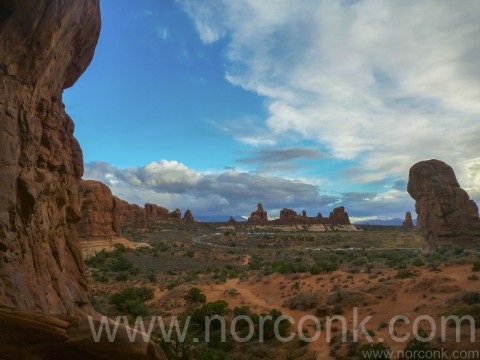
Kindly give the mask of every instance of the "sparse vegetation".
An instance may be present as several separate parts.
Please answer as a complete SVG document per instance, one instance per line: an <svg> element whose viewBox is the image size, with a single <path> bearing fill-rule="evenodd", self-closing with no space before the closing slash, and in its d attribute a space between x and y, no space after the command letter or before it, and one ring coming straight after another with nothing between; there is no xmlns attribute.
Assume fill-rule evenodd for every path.
<svg viewBox="0 0 480 360"><path fill-rule="evenodd" d="M448 300L451 308L447 314L470 314L480 322L479 295L474 286L477 275L469 272L478 259L478 250L457 246L442 246L433 254L425 256L420 251L396 248L419 248L423 239L414 231L404 232L400 229L370 229L356 233L329 232L325 233L310 233L304 230L293 233L255 233L242 230L241 225L234 230L218 230L214 224L197 225L194 231L183 224L162 224L160 233L154 225L142 238L152 246L134 250L118 247L112 252L100 252L86 261L90 282L94 284L92 300L98 310L109 315L125 314L132 317L149 314L178 317L182 322L186 315L192 315L192 327L184 344L173 340L166 344L158 333L155 338L170 359L249 359L273 357L311 359L310 346L299 339L285 345L274 340L273 325L281 312L272 308L284 306L286 314L315 314L324 325L325 317L344 314L349 315L353 306L359 307L364 314L375 314L377 307L386 301L402 302L406 298L416 298L416 305L411 308L411 315L424 312L429 303L439 304L442 297ZM227 318L227 329L234 315L248 315L254 322L254 338L241 346L233 341L221 342L218 324L212 323L211 342L207 344L193 342L193 338L203 338L205 314L218 314ZM332 339L331 356L340 359L362 359L360 349L380 348L384 345L343 344ZM459 266L468 267L464 277L468 277L470 286L461 291L449 277L450 270ZM265 343L257 343L259 315L271 315L274 320L265 322ZM148 302L136 289L158 287L154 301ZM248 334L249 324L244 320L237 322L236 330L239 337ZM382 321L374 329L381 337L389 323ZM285 320L281 325L281 331L288 335L292 329ZM340 328L335 324L333 331L335 339L340 336ZM192 242L192 237L201 238L201 243ZM310 325L303 328L304 333L311 332ZM231 309L227 301L238 305ZM448 271L444 270L447 265L451 267Z"/></svg>

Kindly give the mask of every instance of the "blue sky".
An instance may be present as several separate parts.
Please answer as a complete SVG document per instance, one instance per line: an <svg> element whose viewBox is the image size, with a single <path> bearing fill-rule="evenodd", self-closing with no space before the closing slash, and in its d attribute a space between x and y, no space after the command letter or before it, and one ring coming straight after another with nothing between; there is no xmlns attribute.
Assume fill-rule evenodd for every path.
<svg viewBox="0 0 480 360"><path fill-rule="evenodd" d="M283 207L326 213L334 206L344 205L353 217L400 217L414 205L405 190L409 167L419 160L438 158L453 166L462 184L476 200L480 192L480 121L480 46L478 42L480 6L477 1L464 1L461 8L447 1L427 0L416 2L367 0L351 2L326 1L246 0L163 0L113 1L103 0L102 5L103 28L94 59L90 67L74 87L64 93L64 102L76 125L76 135L82 145L86 166L86 177L106 182L117 195L136 203L155 202L168 207L191 208L194 214L247 215L260 200L274 216Z"/></svg>

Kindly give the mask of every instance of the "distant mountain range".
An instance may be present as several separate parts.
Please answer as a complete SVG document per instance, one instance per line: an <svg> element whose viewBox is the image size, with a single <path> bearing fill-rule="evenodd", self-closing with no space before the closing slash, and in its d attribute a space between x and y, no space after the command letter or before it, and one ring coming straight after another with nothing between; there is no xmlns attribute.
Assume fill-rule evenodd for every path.
<svg viewBox="0 0 480 360"><path fill-rule="evenodd" d="M369 225L390 226L402 226L404 219L398 218L395 218L391 219L374 219L357 222L354 222L355 225ZM413 220L414 224L415 226L416 224L416 219Z"/></svg>

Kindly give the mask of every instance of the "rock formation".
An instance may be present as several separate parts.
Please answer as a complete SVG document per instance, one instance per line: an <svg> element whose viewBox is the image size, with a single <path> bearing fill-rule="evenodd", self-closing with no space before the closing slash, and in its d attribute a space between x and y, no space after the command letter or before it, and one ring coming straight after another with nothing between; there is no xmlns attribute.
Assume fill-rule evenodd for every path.
<svg viewBox="0 0 480 360"><path fill-rule="evenodd" d="M297 214L293 209L284 208L280 211L279 222L287 224L288 223L301 223L302 221L302 217Z"/></svg>
<svg viewBox="0 0 480 360"><path fill-rule="evenodd" d="M234 217L230 216L229 220L227 221L230 223L236 223L237 222Z"/></svg>
<svg viewBox="0 0 480 360"><path fill-rule="evenodd" d="M127 227L139 229L145 229L147 226L146 213L145 209L135 204L131 204L126 201L113 196L115 211L119 223L121 227L125 226Z"/></svg>
<svg viewBox="0 0 480 360"><path fill-rule="evenodd" d="M263 206L260 202L257 207L257 210L251 213L251 215L248 220L250 222L256 222L254 223L263 222L267 222L268 220L268 215L266 211L264 211Z"/></svg>
<svg viewBox="0 0 480 360"><path fill-rule="evenodd" d="M166 208L153 204L147 203L145 205L146 217L148 221L178 221L182 220L182 214L181 210L177 208L173 211L170 211ZM191 211L190 214L191 216ZM192 218L193 220L193 215Z"/></svg>
<svg viewBox="0 0 480 360"><path fill-rule="evenodd" d="M435 241L440 237L455 237L464 235L469 236L478 234L480 227L480 223L477 205L469 197L465 190L460 187L452 168L444 162L437 160L430 160L417 163L410 170L409 175L408 192L416 202L417 226L422 230L427 241L425 249L427 251L435 246Z"/></svg>
<svg viewBox="0 0 480 360"><path fill-rule="evenodd" d="M181 210L177 208L175 210L168 213L168 218L172 220L176 220L178 221L182 219L182 215Z"/></svg>
<svg viewBox="0 0 480 360"><path fill-rule="evenodd" d="M90 311L84 267L74 223L79 220L81 215L79 203L79 181L83 174L83 158L81 149L73 134L75 125L65 111L62 101L62 91L73 85L91 61L100 31L100 16L98 0L73 1L45 0L0 1L0 184L2 188L0 195L0 303L20 309L42 311L46 313L74 313L80 311Z"/></svg>
<svg viewBox="0 0 480 360"><path fill-rule="evenodd" d="M402 225L405 227L411 228L415 225L413 225L412 215L410 211L408 211L407 213L406 211L405 219Z"/></svg>
<svg viewBox="0 0 480 360"><path fill-rule="evenodd" d="M104 338L98 343L93 343L91 332L84 315L95 313L89 302L85 271L75 224L81 217L79 184L84 171L82 151L74 135L74 123L65 112L62 100L62 91L73 85L91 61L100 31L100 8L98 0L69 1L57 0L2 0L0 4L0 184L0 282L0 358L39 359L89 358L94 359L165 359L159 347L151 343L132 343L122 334L114 344ZM83 315L80 319L64 314ZM46 314L63 314L52 317Z"/></svg>
<svg viewBox="0 0 480 360"><path fill-rule="evenodd" d="M81 183L81 212L82 216L80 220L76 225L78 233L81 238L106 238L122 235L121 227L125 226L133 228L142 229L146 228L146 219L145 210L137 205L131 204L112 195L110 188L101 182L92 180L83 180Z"/></svg>
<svg viewBox="0 0 480 360"><path fill-rule="evenodd" d="M169 210L166 208L158 206L158 205L148 203L146 204L145 205L146 217L148 221L163 220L168 220L169 218Z"/></svg>
<svg viewBox="0 0 480 360"><path fill-rule="evenodd" d="M183 220L189 222L193 222L195 221L193 216L191 210L187 209L184 214Z"/></svg>
<svg viewBox="0 0 480 360"><path fill-rule="evenodd" d="M107 238L121 235L120 226L116 212L116 202L108 186L98 181L86 180L81 183L82 200L81 201L81 212L82 216L80 220L76 225L79 236L85 238L94 238L96 237Z"/></svg>
<svg viewBox="0 0 480 360"><path fill-rule="evenodd" d="M345 210L343 206L335 208L334 208L330 215L328 219L328 223L333 224L350 225L350 222L348 214Z"/></svg>
<svg viewBox="0 0 480 360"><path fill-rule="evenodd" d="M49 315L12 309L0 306L0 322L2 326L0 330L0 359L24 359L47 360L79 359L100 360L107 359L126 360L137 359L162 360L166 359L158 345L150 342L144 342L142 336L138 335L132 343L128 337L126 327L121 323L116 332L115 341L109 342L104 330L99 342L95 342L92 333L88 319L84 317L79 318L66 315ZM93 324L95 329L99 329L99 321L94 319Z"/></svg>

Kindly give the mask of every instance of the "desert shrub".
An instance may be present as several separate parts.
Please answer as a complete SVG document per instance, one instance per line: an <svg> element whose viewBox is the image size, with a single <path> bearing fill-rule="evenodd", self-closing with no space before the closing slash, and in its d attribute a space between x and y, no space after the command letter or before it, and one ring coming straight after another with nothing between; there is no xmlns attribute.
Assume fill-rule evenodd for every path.
<svg viewBox="0 0 480 360"><path fill-rule="evenodd" d="M480 292L467 292L462 296L462 300L466 303L470 305L476 304L480 303Z"/></svg>
<svg viewBox="0 0 480 360"><path fill-rule="evenodd" d="M270 340L275 337L274 328L275 321L282 316L282 312L276 309L272 309L268 315L272 316L272 320L268 319L264 322L264 336L265 340ZM280 335L284 337L289 333L290 329L290 322L285 319L280 322L278 327L278 331ZM264 316L268 314L262 314Z"/></svg>
<svg viewBox="0 0 480 360"><path fill-rule="evenodd" d="M185 281L190 282L194 281L198 279L198 272L193 270L191 271L189 271L185 276Z"/></svg>
<svg viewBox="0 0 480 360"><path fill-rule="evenodd" d="M344 313L343 306L341 304L337 304L333 307L332 311L333 315L341 315Z"/></svg>
<svg viewBox="0 0 480 360"><path fill-rule="evenodd" d="M461 318L465 316L469 316L473 317L475 321L475 325L477 328L480 327L480 305L476 304L472 305L465 305L458 308L451 312L449 315L455 315Z"/></svg>
<svg viewBox="0 0 480 360"><path fill-rule="evenodd" d="M480 261L475 261L474 263L473 261L472 267L472 271L475 272L479 272L480 270Z"/></svg>
<svg viewBox="0 0 480 360"><path fill-rule="evenodd" d="M425 264L425 263L422 259L418 258L417 257L414 261L413 259L412 265L418 267L424 266Z"/></svg>
<svg viewBox="0 0 480 360"><path fill-rule="evenodd" d="M118 311L123 312L130 315L134 317L139 316L144 316L146 313L146 308L144 302L146 300L153 298L153 290L145 287L139 288L127 288L118 293L114 294L110 299L110 303L114 305Z"/></svg>
<svg viewBox="0 0 480 360"><path fill-rule="evenodd" d="M171 247L163 242L159 242L161 243L156 243L153 248L161 252L166 252L171 250Z"/></svg>
<svg viewBox="0 0 480 360"><path fill-rule="evenodd" d="M205 325L205 317L212 317L217 315L220 316L226 316L230 311L228 303L222 300L217 301L204 304L201 308L194 310L191 314L192 318L192 322L200 326L201 329L204 329ZM212 329L217 330L220 326L219 321L214 321L211 323Z"/></svg>
<svg viewBox="0 0 480 360"><path fill-rule="evenodd" d="M187 304L191 305L192 304L201 304L206 303L206 297L204 293L198 288L196 287L192 287L187 293L184 298Z"/></svg>
<svg viewBox="0 0 480 360"><path fill-rule="evenodd" d="M329 273L338 270L338 264L334 262L318 262L316 263L310 267L310 270L309 270L312 275L317 275L325 273Z"/></svg>
<svg viewBox="0 0 480 360"><path fill-rule="evenodd" d="M364 344L359 348L358 352L360 360L390 360L390 350L386 344L382 343L376 343L372 344L368 343L369 344Z"/></svg>
<svg viewBox="0 0 480 360"><path fill-rule="evenodd" d="M284 301L283 305L293 310L296 309L303 311L315 308L318 304L318 293L299 293L289 298Z"/></svg>
<svg viewBox="0 0 480 360"><path fill-rule="evenodd" d="M114 248L116 253L125 253L127 250L127 248L122 244L114 244Z"/></svg>
<svg viewBox="0 0 480 360"><path fill-rule="evenodd" d="M113 272L135 272L135 268L132 262L126 258L122 255L119 255L113 259L110 265L110 270Z"/></svg>
<svg viewBox="0 0 480 360"><path fill-rule="evenodd" d="M198 354L197 354L195 358L199 360L229 360L231 359L226 353L222 351L217 351L209 348L201 350Z"/></svg>
<svg viewBox="0 0 480 360"><path fill-rule="evenodd" d="M93 273L93 278L96 280L94 281L103 282L108 282L109 278L104 272L99 272L97 271Z"/></svg>
<svg viewBox="0 0 480 360"><path fill-rule="evenodd" d="M115 277L115 280L118 281L127 281L129 277L129 276L128 272L122 272L118 273Z"/></svg>
<svg viewBox="0 0 480 360"><path fill-rule="evenodd" d="M434 349L428 341L424 342L414 338L408 342L404 350L404 354L401 360L417 360L432 359L436 359L433 351ZM422 338L428 338L428 335L426 331L422 329L418 329L418 336ZM425 357L426 354L432 354L433 357Z"/></svg>
<svg viewBox="0 0 480 360"><path fill-rule="evenodd" d="M406 268L404 269L399 269L396 276L401 279L405 279L410 278L415 275L414 274L412 271L412 270Z"/></svg>
<svg viewBox="0 0 480 360"><path fill-rule="evenodd" d="M192 258L194 257L195 253L192 249L189 249L185 250L184 256L186 256Z"/></svg>

